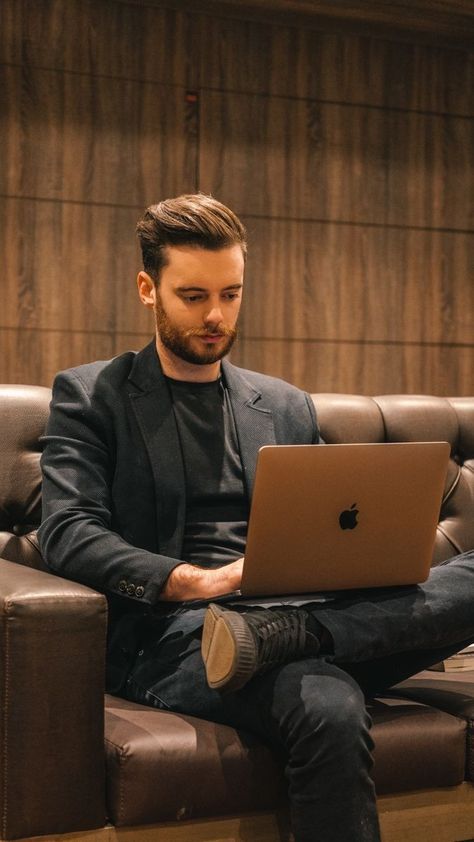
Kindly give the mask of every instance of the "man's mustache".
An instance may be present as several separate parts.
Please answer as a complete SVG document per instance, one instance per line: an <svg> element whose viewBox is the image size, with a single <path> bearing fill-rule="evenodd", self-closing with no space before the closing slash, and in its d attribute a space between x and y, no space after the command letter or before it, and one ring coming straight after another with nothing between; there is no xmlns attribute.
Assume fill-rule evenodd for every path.
<svg viewBox="0 0 474 842"><path fill-rule="evenodd" d="M224 325L220 325L217 329L195 328L189 328L185 333L185 337L202 336L216 336L235 337L237 333L237 329L235 327L231 327Z"/></svg>

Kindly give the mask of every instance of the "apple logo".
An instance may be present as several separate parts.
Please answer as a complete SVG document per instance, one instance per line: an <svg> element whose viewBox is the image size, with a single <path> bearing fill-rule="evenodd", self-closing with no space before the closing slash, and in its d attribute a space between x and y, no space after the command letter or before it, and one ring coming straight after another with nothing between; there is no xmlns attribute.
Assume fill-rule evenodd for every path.
<svg viewBox="0 0 474 842"><path fill-rule="evenodd" d="M357 516L359 511L356 507L356 502L350 508L342 511L339 517L339 524L341 529L353 529L358 525Z"/></svg>

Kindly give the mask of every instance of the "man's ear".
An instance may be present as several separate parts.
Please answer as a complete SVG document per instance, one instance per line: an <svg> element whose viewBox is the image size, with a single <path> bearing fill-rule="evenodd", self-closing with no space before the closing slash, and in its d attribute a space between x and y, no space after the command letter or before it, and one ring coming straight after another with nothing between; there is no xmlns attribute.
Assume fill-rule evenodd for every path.
<svg viewBox="0 0 474 842"><path fill-rule="evenodd" d="M138 293L141 301L147 308L153 308L156 300L156 287L151 277L145 271L140 271L137 277L137 283Z"/></svg>

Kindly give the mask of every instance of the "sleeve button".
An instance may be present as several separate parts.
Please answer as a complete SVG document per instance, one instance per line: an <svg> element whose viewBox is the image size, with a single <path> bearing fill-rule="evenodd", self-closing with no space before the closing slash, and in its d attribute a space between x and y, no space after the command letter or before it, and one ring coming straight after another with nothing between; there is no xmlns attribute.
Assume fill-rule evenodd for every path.
<svg viewBox="0 0 474 842"><path fill-rule="evenodd" d="M129 584L127 587L127 593L130 597L131 596L135 595L135 585L133 584Z"/></svg>
<svg viewBox="0 0 474 842"><path fill-rule="evenodd" d="M127 583L125 580L121 580L118 585L119 591L124 592L127 590Z"/></svg>
<svg viewBox="0 0 474 842"><path fill-rule="evenodd" d="M145 588L142 586L140 585L136 587L135 591L135 595L139 598L143 597L143 596L145 592Z"/></svg>

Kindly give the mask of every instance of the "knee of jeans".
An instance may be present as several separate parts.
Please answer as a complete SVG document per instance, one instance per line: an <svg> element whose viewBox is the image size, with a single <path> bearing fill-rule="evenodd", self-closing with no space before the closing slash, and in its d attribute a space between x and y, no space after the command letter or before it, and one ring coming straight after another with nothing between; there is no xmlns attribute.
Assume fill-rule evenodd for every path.
<svg viewBox="0 0 474 842"><path fill-rule="evenodd" d="M279 700L274 706L279 712L280 727L290 741L313 741L318 744L319 750L337 748L350 752L354 746L364 744L367 748L371 748L371 740L369 736L370 718L367 712L363 694L356 682L348 675L332 665L325 665L323 670L308 669L305 661L290 665L278 678L275 697Z"/></svg>

